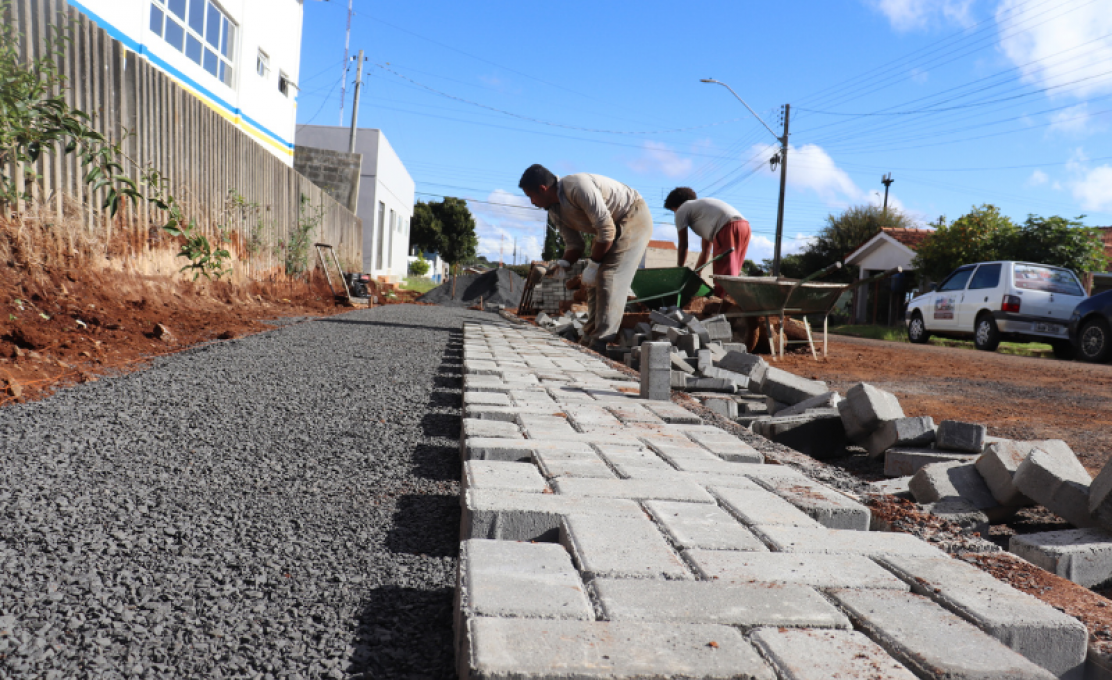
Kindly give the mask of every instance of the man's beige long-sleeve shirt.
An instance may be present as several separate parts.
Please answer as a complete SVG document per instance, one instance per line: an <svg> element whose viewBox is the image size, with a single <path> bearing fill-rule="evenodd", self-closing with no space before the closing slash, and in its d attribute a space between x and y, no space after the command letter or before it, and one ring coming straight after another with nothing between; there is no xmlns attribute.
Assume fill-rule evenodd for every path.
<svg viewBox="0 0 1112 680"><path fill-rule="evenodd" d="M616 238L616 223L621 222L642 197L638 192L628 186L607 177L585 173L577 173L560 178L558 185L559 203L549 208L548 223L559 230L568 248L584 249L583 232L595 234L600 240L613 242Z"/></svg>

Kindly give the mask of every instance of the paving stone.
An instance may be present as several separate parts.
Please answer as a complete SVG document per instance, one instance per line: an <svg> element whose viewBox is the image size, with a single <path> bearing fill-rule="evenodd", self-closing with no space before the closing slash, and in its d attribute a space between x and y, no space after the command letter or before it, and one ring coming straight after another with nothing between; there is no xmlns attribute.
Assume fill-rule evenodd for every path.
<svg viewBox="0 0 1112 680"><path fill-rule="evenodd" d="M663 424L663 421L649 410L645 408L643 403L637 402L631 402L619 405L607 405L606 409L614 415L624 426L646 424Z"/></svg>
<svg viewBox="0 0 1112 680"><path fill-rule="evenodd" d="M938 463L974 463L978 458L978 454L949 453L930 448L915 448L895 447L885 452L885 463L884 474L888 476L911 476L927 465Z"/></svg>
<svg viewBox="0 0 1112 680"><path fill-rule="evenodd" d="M1112 528L1112 466L1106 463L1090 485L1089 504L1090 513L1094 520L1105 528Z"/></svg>
<svg viewBox="0 0 1112 680"><path fill-rule="evenodd" d="M979 453L983 451L987 429L984 425L951 420L945 420L938 426L935 445L937 449L971 453Z"/></svg>
<svg viewBox="0 0 1112 680"><path fill-rule="evenodd" d="M871 491L895 496L909 500L913 498L910 492L909 483L911 476L904 476L891 479L881 480L867 484Z"/></svg>
<svg viewBox="0 0 1112 680"><path fill-rule="evenodd" d="M581 496L603 498L626 498L634 500L665 500L712 504L716 501L706 490L694 483L679 478L673 481L573 478L562 478L553 481L553 488L559 494L571 496Z"/></svg>
<svg viewBox="0 0 1112 680"><path fill-rule="evenodd" d="M866 678L870 680L915 680L916 676L889 655L878 645L859 632L843 630L789 629L761 628L752 634L751 639L770 661L780 676L786 680L829 680L833 678Z"/></svg>
<svg viewBox="0 0 1112 680"><path fill-rule="evenodd" d="M512 492L494 489L469 489L462 494L461 537L524 541L539 541L554 542L558 538L561 517L577 513L612 519L624 517L645 519L643 511L636 502L624 499L605 499L564 496L553 494Z"/></svg>
<svg viewBox="0 0 1112 680"><path fill-rule="evenodd" d="M933 503L922 505L923 511L937 516L955 524L972 533L976 533L985 538L989 537L990 523L988 515L963 498L949 497Z"/></svg>
<svg viewBox="0 0 1112 680"><path fill-rule="evenodd" d="M694 567L698 575L703 579L745 583L751 582L808 586L821 589L840 588L858 588L908 590L907 584L863 555L849 554L812 554L766 553L708 550L688 550L683 553Z"/></svg>
<svg viewBox="0 0 1112 680"><path fill-rule="evenodd" d="M920 447L929 446L935 439L935 427L933 419L928 416L921 417L907 417L886 421L875 431L858 442L867 452L870 457L878 457L892 447Z"/></svg>
<svg viewBox="0 0 1112 680"><path fill-rule="evenodd" d="M468 418L463 418L461 432L461 438L484 437L523 439L524 435L516 424L503 421Z"/></svg>
<svg viewBox="0 0 1112 680"><path fill-rule="evenodd" d="M519 462L491 461L465 461L462 484L464 489L478 488L483 489L501 489L520 492L543 493L547 488L547 482L535 465Z"/></svg>
<svg viewBox="0 0 1112 680"><path fill-rule="evenodd" d="M934 503L947 498L962 498L987 515L993 521L1001 520L1013 515L1017 508L999 505L973 463L950 462L930 464L917 471L908 485L917 502L925 504Z"/></svg>
<svg viewBox="0 0 1112 680"><path fill-rule="evenodd" d="M654 325L657 324L672 328L680 328L684 326L683 322L676 319L656 310L652 310L650 313L650 319Z"/></svg>
<svg viewBox="0 0 1112 680"><path fill-rule="evenodd" d="M528 461L532 458L533 452L541 450L557 450L590 453L591 449L587 442L550 441L531 439L482 438L467 438L464 442L464 459L476 460Z"/></svg>
<svg viewBox="0 0 1112 680"><path fill-rule="evenodd" d="M725 550L735 550L767 552L767 547L751 532L725 511L717 506L705 504L650 500L643 504L656 521L679 547Z"/></svg>
<svg viewBox="0 0 1112 680"><path fill-rule="evenodd" d="M769 414L774 416L787 409L789 405L774 398L766 396L765 399L765 403L766 409ZM802 418L800 418L800 422L802 422Z"/></svg>
<svg viewBox="0 0 1112 680"><path fill-rule="evenodd" d="M883 422L906 417L895 395L866 383L858 383L847 391L844 399L837 404L848 437L854 441L860 441L880 427Z"/></svg>
<svg viewBox="0 0 1112 680"><path fill-rule="evenodd" d="M581 573L588 579L603 577L634 578L688 579L693 578L684 564L668 545L663 536L651 520L642 513L638 516L611 516L570 514L562 520L560 526L560 541L572 555Z"/></svg>
<svg viewBox="0 0 1112 680"><path fill-rule="evenodd" d="M463 387L464 391L485 392L500 392L505 393L510 392L513 388L505 383L500 376L490 375L464 374Z"/></svg>
<svg viewBox="0 0 1112 680"><path fill-rule="evenodd" d="M747 376L752 378L751 371L757 366L767 366L766 362L757 355L744 352L732 351L728 351L725 357L715 363L718 367Z"/></svg>
<svg viewBox="0 0 1112 680"><path fill-rule="evenodd" d="M871 513L867 507L830 488L806 478L785 480L777 479L754 479L760 484L796 507L827 528L865 531L869 529Z"/></svg>
<svg viewBox="0 0 1112 680"><path fill-rule="evenodd" d="M1015 589L974 566L951 558L912 558L896 556L877 557L879 563L907 582L913 592L927 597L972 623L1015 651L1058 677L1082 680L1088 644L1088 628L1078 620L1033 597Z"/></svg>
<svg viewBox="0 0 1112 680"><path fill-rule="evenodd" d="M724 460L718 456L706 450L683 447L655 445L653 447L663 459L670 463L677 469L685 472L726 474L733 475L744 475L747 467L756 466L752 463L733 462Z"/></svg>
<svg viewBox="0 0 1112 680"><path fill-rule="evenodd" d="M579 434L572 426L564 416L522 414L518 419L522 429L530 439L552 439L578 435Z"/></svg>
<svg viewBox="0 0 1112 680"><path fill-rule="evenodd" d="M696 359L696 368L699 373L706 374L707 370L714 368L711 349L701 349L697 352Z"/></svg>
<svg viewBox="0 0 1112 680"><path fill-rule="evenodd" d="M738 416L738 403L729 395L708 395L700 399L703 405L709 409L725 418L732 420Z"/></svg>
<svg viewBox="0 0 1112 680"><path fill-rule="evenodd" d="M595 579L592 586L606 618L612 621L668 621L680 623L708 623L748 627L767 626L821 628L849 628L849 620L815 590L809 587L765 584L738 584L721 582Z"/></svg>
<svg viewBox="0 0 1112 680"><path fill-rule="evenodd" d="M663 342L648 342L641 345L640 397L644 399L662 400L667 401L671 396L671 344Z"/></svg>
<svg viewBox="0 0 1112 680"><path fill-rule="evenodd" d="M771 464L746 466L740 469L743 475L760 484L764 481L770 484L778 484L792 482L809 483L810 479L796 469L783 465ZM761 488L769 488L763 484Z"/></svg>
<svg viewBox="0 0 1112 680"><path fill-rule="evenodd" d="M759 392L786 404L793 405L827 393L829 389L824 382L804 378L775 367L768 367L759 386Z"/></svg>
<svg viewBox="0 0 1112 680"><path fill-rule="evenodd" d="M699 335L692 333L680 334L673 343L685 356L692 358L696 358L699 351L703 344Z"/></svg>
<svg viewBox="0 0 1112 680"><path fill-rule="evenodd" d="M581 477L607 479L614 479L616 476L609 466L595 454L582 452L568 453L556 451L538 451L533 453L533 459L543 476L550 479L564 477Z"/></svg>
<svg viewBox="0 0 1112 680"><path fill-rule="evenodd" d="M665 422L672 424L688 423L697 424L703 422L698 416L684 408L671 402L657 401L646 401L643 405L647 409Z"/></svg>
<svg viewBox="0 0 1112 680"><path fill-rule="evenodd" d="M1063 441L1062 446L1040 446L1034 450L1020 463L1013 478L1016 488L1022 493L1079 528L1092 527L1098 524L1089 514L1089 489L1092 478Z"/></svg>
<svg viewBox="0 0 1112 680"><path fill-rule="evenodd" d="M638 476L635 471L640 470L661 470L670 473L674 473L675 469L654 452L646 449L636 449L629 447L603 446L598 447L600 455L622 476L628 478Z"/></svg>
<svg viewBox="0 0 1112 680"><path fill-rule="evenodd" d="M1019 466L1036 446L1035 442L1006 441L987 444L983 454L977 458L975 464L993 495L1000 504L1019 507L1031 505L1035 503L1015 487L1013 478Z"/></svg>
<svg viewBox="0 0 1112 680"><path fill-rule="evenodd" d="M594 620L594 610L568 552L558 544L475 539L462 541L457 591L460 600L456 615L522 618Z"/></svg>
<svg viewBox="0 0 1112 680"><path fill-rule="evenodd" d="M794 405L791 405L777 412L776 415L784 417L803 414L809 409L824 408L836 408L839 401L841 401L841 397L836 391L828 391L821 394L809 398Z"/></svg>
<svg viewBox="0 0 1112 680"><path fill-rule="evenodd" d="M830 594L850 615L857 627L881 646L891 655L921 677L925 678L975 680L1049 680L1054 676L959 617L924 597L907 592L857 589L835 589Z"/></svg>
<svg viewBox="0 0 1112 680"><path fill-rule="evenodd" d="M464 405L480 405L503 406L511 406L510 397L506 393L492 392L481 392L465 391L463 394L463 401Z"/></svg>
<svg viewBox="0 0 1112 680"><path fill-rule="evenodd" d="M695 377L697 378L687 377L685 384L685 389L690 390L698 390L720 392L731 394L735 393L739 386L731 380L722 378Z"/></svg>
<svg viewBox="0 0 1112 680"><path fill-rule="evenodd" d="M558 678L632 680L636 678L699 678L703 680L775 680L773 672L737 630L728 626L705 624L678 625L673 623L549 621L476 617L469 621L470 646L465 653L460 675L469 680L536 680Z"/></svg>
<svg viewBox="0 0 1112 680"><path fill-rule="evenodd" d="M814 409L804 414L782 418L778 416L753 422L753 432L773 441L820 460L843 456L847 442L844 426L840 417L834 409Z"/></svg>
<svg viewBox="0 0 1112 680"><path fill-rule="evenodd" d="M676 352L672 352L669 357L670 365L670 369L674 371L679 371L685 374L694 376L696 372L696 367L692 366L683 354Z"/></svg>
<svg viewBox="0 0 1112 680"><path fill-rule="evenodd" d="M868 556L887 555L911 555L929 557L944 555L939 549L912 535L894 532L864 531L770 525L754 526L754 530L774 551L790 553L855 554Z"/></svg>
<svg viewBox="0 0 1112 680"><path fill-rule="evenodd" d="M764 459L762 454L755 449L738 438L724 431L719 430L710 434L696 432L689 432L688 437L693 441L699 444L723 460L742 463L763 463Z"/></svg>
<svg viewBox="0 0 1112 680"><path fill-rule="evenodd" d="M1098 528L1084 528L1026 534L1012 536L1009 543L1009 551L1045 570L1086 587L1093 587L1108 582L1112 577L1112 532Z"/></svg>
<svg viewBox="0 0 1112 680"><path fill-rule="evenodd" d="M798 508L775 494L762 488L758 490L752 490L718 486L712 486L707 489L719 500L723 507L748 526L771 525L822 528L821 524Z"/></svg>

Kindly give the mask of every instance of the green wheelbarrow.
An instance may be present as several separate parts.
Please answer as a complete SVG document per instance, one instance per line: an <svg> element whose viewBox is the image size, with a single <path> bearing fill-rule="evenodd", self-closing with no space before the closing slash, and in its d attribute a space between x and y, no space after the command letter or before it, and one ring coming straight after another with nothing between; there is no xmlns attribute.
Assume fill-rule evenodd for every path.
<svg viewBox="0 0 1112 680"><path fill-rule="evenodd" d="M703 265L693 270L687 267L651 268L640 269L635 274L631 284L631 289L635 299L629 300L627 304L639 303L652 310L668 306L683 307L696 297L708 296L714 290L697 274L700 270L732 252L732 248L709 260Z"/></svg>

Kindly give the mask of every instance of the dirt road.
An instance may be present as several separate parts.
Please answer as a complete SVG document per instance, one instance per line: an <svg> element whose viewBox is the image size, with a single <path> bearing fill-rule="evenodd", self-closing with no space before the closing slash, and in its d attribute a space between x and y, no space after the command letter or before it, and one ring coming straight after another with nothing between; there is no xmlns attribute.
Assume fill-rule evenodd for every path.
<svg viewBox="0 0 1112 680"><path fill-rule="evenodd" d="M776 365L799 375L826 381L840 392L858 382L868 382L898 395L907 416L931 415L936 423L948 419L984 423L992 435L1024 440L1056 438L1068 442L1094 476L1112 455L1112 366L988 353L975 350L896 343L831 335L828 357L816 361L808 354L792 354Z"/></svg>

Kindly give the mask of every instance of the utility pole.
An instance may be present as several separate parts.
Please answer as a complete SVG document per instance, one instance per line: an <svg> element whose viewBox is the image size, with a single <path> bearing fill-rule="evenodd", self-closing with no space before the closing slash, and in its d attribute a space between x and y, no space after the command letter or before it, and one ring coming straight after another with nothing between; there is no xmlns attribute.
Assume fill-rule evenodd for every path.
<svg viewBox="0 0 1112 680"><path fill-rule="evenodd" d="M788 150L790 111L790 104L784 104L784 122L783 135L780 139L781 143L780 160L781 172L775 245L772 276L779 277L781 266L781 252L783 229Z"/></svg>
<svg viewBox="0 0 1112 680"><path fill-rule="evenodd" d="M881 181L885 187L885 191L883 207L883 211L884 219L887 220L887 208L889 189L890 185L894 182L890 172L883 176Z"/></svg>
<svg viewBox="0 0 1112 680"><path fill-rule="evenodd" d="M357 75L356 84L353 101L353 110L349 146L349 153L355 153L357 124L359 111L359 103L362 84L364 56L364 51L359 49L357 60Z"/></svg>
<svg viewBox="0 0 1112 680"><path fill-rule="evenodd" d="M345 42L345 48L342 67L343 71L340 110L340 125L343 126L343 119L346 96L347 72L349 65L349 51L350 45L351 23L353 12L353 0L349 0L347 19L347 26Z"/></svg>

